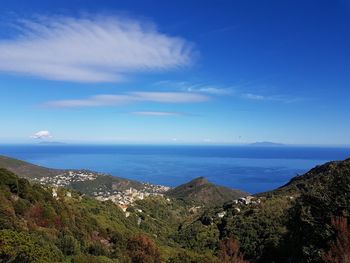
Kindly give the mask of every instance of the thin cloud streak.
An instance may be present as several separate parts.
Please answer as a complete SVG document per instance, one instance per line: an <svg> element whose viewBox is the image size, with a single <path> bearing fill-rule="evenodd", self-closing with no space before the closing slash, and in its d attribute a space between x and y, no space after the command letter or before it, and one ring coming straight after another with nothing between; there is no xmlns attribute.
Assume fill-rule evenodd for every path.
<svg viewBox="0 0 350 263"><path fill-rule="evenodd" d="M197 93L201 93L220 96L221 95L230 95L234 93L234 92L233 88L229 87L222 87L214 85L200 84L194 84L187 82L179 82L165 81L161 81L156 83L157 86L162 86L166 88L172 88L183 91Z"/></svg>
<svg viewBox="0 0 350 263"><path fill-rule="evenodd" d="M0 39L0 71L4 72L28 75L46 79L76 82L112 82L124 80L127 74L135 72L161 71L170 70L189 65L193 62L193 45L184 39L170 36L160 33L154 25L141 21L115 16L98 16L79 18L57 16L55 17L44 17L28 20L20 20L15 23L18 34L17 38L11 39Z"/></svg>
<svg viewBox="0 0 350 263"><path fill-rule="evenodd" d="M249 83L242 85L228 86L226 87L217 85L199 84L195 84L184 81L180 82L165 80L155 83L155 85L169 89L173 89L178 90L189 93L204 94L212 96L229 96L232 98L234 98L255 101L259 101L287 103L294 103L299 102L305 100L305 98L302 98L285 95L264 95L253 93L246 93L241 91L243 87L249 85Z"/></svg>
<svg viewBox="0 0 350 263"><path fill-rule="evenodd" d="M41 106L52 108L71 108L94 107L119 106L132 103L148 102L163 103L197 103L204 102L210 100L210 97L202 94L187 93L179 92L129 92L129 93L113 95L115 94L98 95L94 96L84 99L64 100L52 101L45 103Z"/></svg>
<svg viewBox="0 0 350 263"><path fill-rule="evenodd" d="M276 95L268 96L257 94L249 93L240 94L243 99L245 99L257 101L271 101L287 103L293 103L301 101L306 99L282 95Z"/></svg>

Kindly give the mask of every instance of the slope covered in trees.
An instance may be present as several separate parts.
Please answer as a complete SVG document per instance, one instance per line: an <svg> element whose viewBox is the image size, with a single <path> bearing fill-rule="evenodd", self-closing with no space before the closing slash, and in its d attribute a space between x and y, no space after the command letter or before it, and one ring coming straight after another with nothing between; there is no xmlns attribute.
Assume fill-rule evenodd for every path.
<svg viewBox="0 0 350 263"><path fill-rule="evenodd" d="M218 240L224 240L233 236L239 241L244 258L250 262L349 262L350 254L349 216L350 212L350 159L338 162L331 162L314 168L304 175L294 178L286 185L273 191L258 195L252 203L246 204L229 202L222 206L210 209L191 221L180 226L178 240L186 247L196 251L214 250L219 248Z"/></svg>
<svg viewBox="0 0 350 263"><path fill-rule="evenodd" d="M242 191L228 188L223 186L219 186L209 182L205 177L199 177L185 184L179 186L167 192L168 196L175 198L193 202L200 204L204 204L208 206L214 206L225 203L225 202L249 195L247 194L249 193Z"/></svg>
<svg viewBox="0 0 350 263"><path fill-rule="evenodd" d="M216 262L216 256L204 257L194 252L182 249L172 238L180 221L188 215L188 206L183 203L177 203L176 200L169 202L162 198L150 198L139 202L128 210L129 217L116 205L109 201L101 202L64 188L59 188L56 196L52 194L52 188L30 183L25 178L20 178L8 170L0 168L0 262L16 262L20 263L33 262L148 262L178 262L178 256L185 252L188 258L201 262Z"/></svg>
<svg viewBox="0 0 350 263"><path fill-rule="evenodd" d="M216 207L206 206L198 210L193 210L193 203L179 196L170 198L152 197L137 201L133 206L128 208L130 216L126 218L126 214L111 202L100 202L73 192L70 198L65 188L59 188L57 199L52 196L51 188L33 184L4 169L0 169L0 262L164 262L181 263L250 262L350 262L350 235L349 226L350 204L350 159L339 162L332 162L314 168L304 175L294 178L286 185L273 191L254 196L252 199L239 202L230 201ZM201 179L201 183L195 185L207 185L206 181Z"/></svg>

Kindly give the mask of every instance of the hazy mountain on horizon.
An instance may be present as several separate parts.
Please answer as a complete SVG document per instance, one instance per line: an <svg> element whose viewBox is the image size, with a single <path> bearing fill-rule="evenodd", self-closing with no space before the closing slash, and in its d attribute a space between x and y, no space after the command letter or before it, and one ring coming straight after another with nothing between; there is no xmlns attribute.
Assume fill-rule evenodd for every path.
<svg viewBox="0 0 350 263"><path fill-rule="evenodd" d="M255 142L248 145L252 146L284 146L285 144L275 142L263 141L261 142Z"/></svg>

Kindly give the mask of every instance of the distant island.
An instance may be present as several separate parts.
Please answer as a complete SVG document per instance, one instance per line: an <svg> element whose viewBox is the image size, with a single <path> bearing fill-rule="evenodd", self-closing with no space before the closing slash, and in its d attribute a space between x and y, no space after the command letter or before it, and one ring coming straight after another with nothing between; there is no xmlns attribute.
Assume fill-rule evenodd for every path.
<svg viewBox="0 0 350 263"><path fill-rule="evenodd" d="M252 146L284 146L284 144L280 143L272 142L265 141L261 142L255 142L248 145Z"/></svg>
<svg viewBox="0 0 350 263"><path fill-rule="evenodd" d="M67 144L63 142L53 141L42 141L37 144L44 145L65 145Z"/></svg>

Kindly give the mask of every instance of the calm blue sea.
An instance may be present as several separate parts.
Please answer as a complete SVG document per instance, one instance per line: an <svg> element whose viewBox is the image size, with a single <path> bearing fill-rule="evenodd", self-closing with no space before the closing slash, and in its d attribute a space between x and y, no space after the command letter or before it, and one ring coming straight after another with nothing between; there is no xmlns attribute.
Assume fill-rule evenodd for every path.
<svg viewBox="0 0 350 263"><path fill-rule="evenodd" d="M260 192L273 189L286 183L297 174L301 174L313 167L331 160L340 160L350 157L350 148L295 147L229 146L98 146L64 145L55 146L41 145L30 146L26 145L2 145L0 149L0 154L24 160L36 164L53 168L89 169L135 180L173 186L179 185L199 176L205 176L212 182L234 188L242 189L252 193Z"/></svg>

